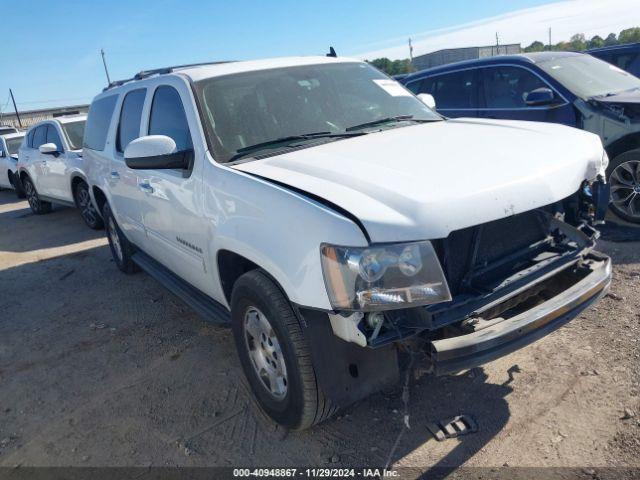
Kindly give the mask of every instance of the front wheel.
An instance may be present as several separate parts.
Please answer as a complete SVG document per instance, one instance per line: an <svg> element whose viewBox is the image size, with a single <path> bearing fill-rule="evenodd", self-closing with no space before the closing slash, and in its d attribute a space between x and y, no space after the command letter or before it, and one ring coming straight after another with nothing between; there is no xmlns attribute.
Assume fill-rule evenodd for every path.
<svg viewBox="0 0 640 480"><path fill-rule="evenodd" d="M52 209L52 204L49 202L41 200L32 182L29 177L25 176L22 182L26 196L31 209L34 213L39 215L42 214L50 213Z"/></svg>
<svg viewBox="0 0 640 480"><path fill-rule="evenodd" d="M621 154L613 159L609 168L609 181L611 189L611 202L610 207L613 213L624 220L635 223L640 223L640 150L634 150Z"/></svg>
<svg viewBox="0 0 640 480"><path fill-rule="evenodd" d="M299 430L308 428L332 416L338 410L324 395L317 382L310 351L296 316L288 300L277 286L263 271L253 270L242 275L234 286L231 304L233 334L244 373L261 409L276 422L287 428Z"/></svg>
<svg viewBox="0 0 640 480"><path fill-rule="evenodd" d="M74 197L77 206L85 223L92 229L98 230L103 228L104 224L102 219L95 208L91 199L88 185L83 181L79 181L74 190Z"/></svg>

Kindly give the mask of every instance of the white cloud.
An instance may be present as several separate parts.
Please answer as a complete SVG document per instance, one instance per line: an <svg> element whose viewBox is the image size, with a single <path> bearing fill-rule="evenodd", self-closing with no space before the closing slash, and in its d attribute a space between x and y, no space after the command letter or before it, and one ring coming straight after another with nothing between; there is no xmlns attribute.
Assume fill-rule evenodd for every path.
<svg viewBox="0 0 640 480"><path fill-rule="evenodd" d="M567 40L575 33L583 33L589 38L594 35L605 36L612 32L616 33L625 28L640 26L640 10L638 0L567 0L521 10L449 28L419 33L408 33L405 39L393 39L386 42L387 47L361 53L354 56L365 59L387 57L391 59L408 58L407 38L411 37L414 47L414 56L442 49L495 44L495 34L498 33L501 44L519 43L524 47L536 40L546 43L548 39L548 29L552 28L552 43Z"/></svg>

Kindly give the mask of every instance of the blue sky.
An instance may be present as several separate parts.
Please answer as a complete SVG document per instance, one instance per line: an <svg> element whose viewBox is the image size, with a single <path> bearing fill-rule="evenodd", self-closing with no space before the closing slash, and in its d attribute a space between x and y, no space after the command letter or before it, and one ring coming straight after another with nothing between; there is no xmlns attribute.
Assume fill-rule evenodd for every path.
<svg viewBox="0 0 640 480"><path fill-rule="evenodd" d="M352 55L384 48L416 32L426 32L461 25L518 10L553 2L549 0L520 0L498 1L449 0L445 2L433 0L305 1L283 0L274 1L240 0L236 1L172 0L49 1L39 0L12 1L3 0L3 23L16 35L4 36L0 66L0 109L8 110L8 88L13 88L19 108L23 110L88 102L106 84L99 52L101 47L105 49L112 79L127 78L142 69L217 59L246 59L275 56L324 53L332 44L340 54Z"/></svg>

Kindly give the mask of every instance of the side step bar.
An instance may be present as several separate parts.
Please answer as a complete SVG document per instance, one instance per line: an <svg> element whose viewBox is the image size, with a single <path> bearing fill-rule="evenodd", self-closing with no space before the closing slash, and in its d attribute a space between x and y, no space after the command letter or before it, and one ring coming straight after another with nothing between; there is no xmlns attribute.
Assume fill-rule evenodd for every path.
<svg viewBox="0 0 640 480"><path fill-rule="evenodd" d="M132 260L143 270L155 279L171 292L182 299L186 303L200 316L207 321L222 325L229 325L231 321L230 313L224 306L217 302L201 291L186 282L148 255L141 251L137 251L132 257Z"/></svg>

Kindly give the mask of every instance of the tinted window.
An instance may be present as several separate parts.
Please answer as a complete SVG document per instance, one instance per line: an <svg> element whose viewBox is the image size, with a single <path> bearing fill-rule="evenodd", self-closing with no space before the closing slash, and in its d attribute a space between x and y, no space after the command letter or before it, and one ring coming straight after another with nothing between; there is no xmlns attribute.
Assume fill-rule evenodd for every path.
<svg viewBox="0 0 640 480"><path fill-rule="evenodd" d="M117 134L116 145L117 151L122 152L131 141L139 137L140 125L143 107L146 94L146 89L139 89L127 93L123 101Z"/></svg>
<svg viewBox="0 0 640 480"><path fill-rule="evenodd" d="M62 143L56 128L52 125L47 125L46 143L54 143L59 151L62 152L63 150Z"/></svg>
<svg viewBox="0 0 640 480"><path fill-rule="evenodd" d="M421 83L419 93L428 93L432 95L436 102L437 109L457 109L476 108L477 86L476 75L475 70L465 70L448 74L439 75L435 77L426 79Z"/></svg>
<svg viewBox="0 0 640 480"><path fill-rule="evenodd" d="M27 146L29 147L33 147L33 140L35 129L31 129L28 134L27 137Z"/></svg>
<svg viewBox="0 0 640 480"><path fill-rule="evenodd" d="M185 112L180 98L178 93L173 87L167 86L159 86L155 92L151 109L149 125L149 135L165 135L171 138L176 142L177 150L180 151L192 148L192 144Z"/></svg>
<svg viewBox="0 0 640 480"><path fill-rule="evenodd" d="M64 123L62 125L62 129L66 135L69 145L72 150L77 150L82 148L82 142L86 123L85 119L80 121Z"/></svg>
<svg viewBox="0 0 640 480"><path fill-rule="evenodd" d="M33 139L33 148L37 148L47 142L46 141L47 125L43 125L36 128Z"/></svg>
<svg viewBox="0 0 640 480"><path fill-rule="evenodd" d="M527 108L526 98L530 91L540 88L548 88L548 85L543 82L540 78L531 72L522 68L505 66L482 69L483 83L483 89L486 107L489 108Z"/></svg>
<svg viewBox="0 0 640 480"><path fill-rule="evenodd" d="M94 101L91 105L89 111L84 134L84 146L93 150L103 150L105 146L106 140L111 119L115 106L117 95L113 95Z"/></svg>
<svg viewBox="0 0 640 480"><path fill-rule="evenodd" d="M638 54L632 53L620 53L622 54L613 55L611 60L606 60L624 70L629 71L631 66L635 60Z"/></svg>

